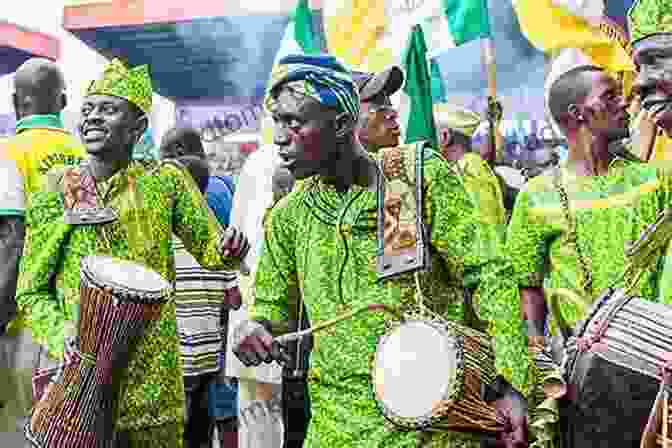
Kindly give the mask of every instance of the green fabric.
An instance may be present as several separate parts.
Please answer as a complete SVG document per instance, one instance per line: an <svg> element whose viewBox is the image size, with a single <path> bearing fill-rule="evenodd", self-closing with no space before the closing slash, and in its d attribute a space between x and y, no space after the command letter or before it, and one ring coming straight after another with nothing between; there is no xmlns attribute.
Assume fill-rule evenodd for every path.
<svg viewBox="0 0 672 448"><path fill-rule="evenodd" d="M290 194L274 206L266 218L266 239L256 278L255 303L251 313L253 318L273 320L275 332L285 332L287 319L297 307L300 291L313 325L323 322L352 309L374 303L382 303L407 312L415 307L415 282L413 274L405 274L390 281L378 282L376 267L377 241L376 235L377 194L355 185L343 195L319 178L315 177L298 184ZM394 318L386 314L367 313L315 334L315 343L311 358L311 398L313 414L305 447L415 447L417 434L392 431L377 411L371 394L370 373L377 342ZM481 281L474 298L475 303L493 302L498 294L515 295L511 267L494 254L477 246L479 227L474 208L459 177L446 161L433 157L424 162L425 207L423 212L425 221L431 230L432 268L430 272L419 274L426 305L447 320L463 321L463 285L470 275ZM458 442L459 435L438 433L434 438L444 441L439 446L479 446L478 441ZM343 303L339 293L339 283L343 289Z"/></svg>
<svg viewBox="0 0 672 448"><path fill-rule="evenodd" d="M71 226L64 223L62 194L58 192L37 193L27 217L28 226L26 243L21 263L17 297L18 308L25 314L34 339L47 348L52 358L62 359L66 321L74 321L79 301L80 273L80 258L92 255L110 255L144 264L171 282L175 280L174 257L171 242L173 233L178 236L202 266L214 270L231 270L237 268L238 262L221 257L220 243L222 230L190 176L175 166L135 162L105 182L98 183L104 206L112 207L120 216L120 221L100 226ZM121 430L133 430L171 424L183 425L184 394L175 315L175 304L172 299L163 307L160 320L145 336L129 367L126 379L127 385L117 424ZM167 447L166 440L157 440L141 447ZM139 195L132 194L128 184L131 177ZM58 299L58 292L62 292L62 299Z"/></svg>
<svg viewBox="0 0 672 448"><path fill-rule="evenodd" d="M60 115L30 115L18 121L16 125L16 132L17 134L27 129L41 129L50 128L63 130L64 126Z"/></svg>
<svg viewBox="0 0 672 448"><path fill-rule="evenodd" d="M489 16L487 4L487 0L443 0L444 12L447 18L451 35L456 46L458 46L473 40L478 39L491 37L491 33Z"/></svg>
<svg viewBox="0 0 672 448"><path fill-rule="evenodd" d="M672 0L635 0L628 13L628 24L631 41L633 42L650 35L658 33L672 32Z"/></svg>
<svg viewBox="0 0 672 448"><path fill-rule="evenodd" d="M313 22L312 13L308 4L308 0L299 0L294 15L294 38L306 55L307 54L320 54L320 48L316 33L313 27Z"/></svg>
<svg viewBox="0 0 672 448"><path fill-rule="evenodd" d="M571 325L584 318L588 307L599 294L610 286L623 287L617 283L627 264L624 248L637 239L646 227L655 222L659 211L669 203L672 184L669 172L660 171L652 164L631 164L618 160L613 162L606 176L575 176L563 162L561 169L563 184L569 196L572 219L576 222L579 244L592 273L594 294L590 295L583 290L583 276L575 249L568 239L568 225L551 174L532 178L524 191L519 193L507 234L506 253L510 255L520 287L545 287L547 300L552 296L559 298L557 305L564 319ZM646 299L657 301L661 297L668 303L672 301L672 270L668 267L671 257L663 257L663 251L658 251L649 261L647 270L633 293ZM505 362L516 378L524 378L529 368L529 358L520 356L528 349L524 326L513 325L498 333L498 361ZM511 304L499 304L499 316L520 316L520 308L517 300ZM556 295L552 292L563 289L573 294ZM552 321L554 333L556 323Z"/></svg>
<svg viewBox="0 0 672 448"><path fill-rule="evenodd" d="M447 102L446 95L442 77L439 66L436 59L432 58L430 61L431 81L432 97L433 102L436 103Z"/></svg>
<svg viewBox="0 0 672 448"><path fill-rule="evenodd" d="M431 77L427 60L427 48L423 31L420 25L415 25L412 31L403 58L403 62L406 79L403 89L410 102L410 107L406 129L406 143L412 143L423 140L431 141L434 147L438 146L433 114L432 91Z"/></svg>

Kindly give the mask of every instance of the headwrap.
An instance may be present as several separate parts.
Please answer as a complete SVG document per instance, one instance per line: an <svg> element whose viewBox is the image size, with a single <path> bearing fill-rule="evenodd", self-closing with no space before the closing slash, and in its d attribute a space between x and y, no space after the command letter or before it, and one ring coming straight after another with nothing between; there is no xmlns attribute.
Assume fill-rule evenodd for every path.
<svg viewBox="0 0 672 448"><path fill-rule="evenodd" d="M653 34L660 33L672 33L672 0L635 0L628 12L628 22L631 40L633 42Z"/></svg>
<svg viewBox="0 0 672 448"><path fill-rule="evenodd" d="M304 55L290 55L281 59L272 71L269 85L265 102L267 109L271 109L273 104L273 96L279 87L288 86L298 92L314 99L325 106L336 108L346 113L356 122L359 117L360 101L358 91L354 82L351 71L338 61L335 57L327 55L310 56Z"/></svg>
<svg viewBox="0 0 672 448"><path fill-rule="evenodd" d="M122 98L137 106L143 112L148 113L151 111L152 103L152 84L149 72L149 67L146 65L139 66L129 69L118 59L114 59L105 69L101 78L93 81L91 83L86 91L86 96L94 95L98 94L103 95L108 95Z"/></svg>
<svg viewBox="0 0 672 448"><path fill-rule="evenodd" d="M446 104L434 104L434 119L438 126L444 125L471 138L474 134L482 121L480 115L472 111L465 109L456 107Z"/></svg>

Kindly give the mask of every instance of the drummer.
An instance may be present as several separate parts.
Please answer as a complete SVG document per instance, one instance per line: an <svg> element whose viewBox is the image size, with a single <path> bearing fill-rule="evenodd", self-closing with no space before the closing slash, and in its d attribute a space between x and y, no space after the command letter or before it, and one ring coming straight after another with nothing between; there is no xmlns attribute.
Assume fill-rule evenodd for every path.
<svg viewBox="0 0 672 448"><path fill-rule="evenodd" d="M299 181L293 191L273 207L266 219L265 249L261 257L256 280L253 320L242 322L236 329L233 345L240 360L249 366L284 358L270 335L287 332L286 318L292 313L289 304L305 303L311 321L319 323L353 308L372 303L384 303L394 307L413 303L416 290L412 274L406 274L386 282L376 282L376 191L378 167L356 138L356 125L359 115L359 98L349 70L332 57L294 55L281 59L271 78L266 104L275 121L274 139L284 164ZM388 426L371 397L370 369L377 338L384 334L388 315L368 314L315 334L309 381L313 414L306 441L307 446L368 447L441 446L480 447L480 441L476 436L456 433L416 433L400 432ZM459 179L444 161L433 157L424 162L424 182L427 188L425 217L432 220L431 244L434 270L418 276L433 310L447 320L462 321L464 288L478 288L482 301L489 300L490 295L506 293L508 271L502 261L485 257L470 243L478 225L473 217L473 207ZM525 421L512 421L514 438L525 440ZM504 415L511 406L511 397L498 401ZM481 282L488 275L499 281ZM470 281L464 276L465 272L474 273Z"/></svg>
<svg viewBox="0 0 672 448"><path fill-rule="evenodd" d="M84 193L77 183L65 185L69 178L85 175L80 168L67 176L60 172L52 172L51 190L35 196L34 210L29 213L27 239L20 271L17 299L20 308L29 315L35 339L46 347L52 359L62 359L73 332L76 306L79 301L80 258L91 255L109 255L139 263L151 268L172 283L175 279L175 265L170 236L177 235L201 266L214 270L236 270L248 247L245 237L230 226L225 232L209 211L205 200L188 173L174 165L132 161L133 147L147 127L152 104L152 87L148 66L129 69L116 59L108 65L100 78L91 83L83 102L79 131L89 156L88 167L95 181L94 201L99 208L111 208L119 218L108 224L74 225L64 222L64 194L72 189L77 197ZM181 447L184 422L184 387L173 300L163 306L159 323L146 334L127 372L127 384L116 425L119 447Z"/></svg>
<svg viewBox="0 0 672 448"><path fill-rule="evenodd" d="M619 83L597 66L569 66L550 85L549 97L550 112L567 139L570 154L557 170L532 179L519 195L507 236L507 250L515 266L530 350L533 355L550 342L545 338L549 304L557 304L558 312L553 313L552 329L556 334L586 317L586 308L608 287L623 287L625 282L619 280L628 262L624 249L641 235L647 226L654 223L660 210L670 203L671 179L668 173L650 165L631 162L614 157L608 149L611 139L628 125L626 107ZM669 264L659 249L646 258L643 276L631 293L646 299L672 301ZM660 31L653 23L672 23L669 2L641 1L636 4L632 24L635 38ZM668 34L643 39L635 47L635 59L642 67L665 66L670 60L661 49L669 50L670 45L660 47L663 38L669 40L672 30L668 25ZM670 101L662 89L667 75L656 69L642 71L637 83L646 105L646 99ZM518 327L509 327L507 350L513 353L522 337L515 331ZM655 105L659 126L668 126L669 109ZM512 356L508 359L521 370L527 368L527 361ZM519 310L510 308L506 315L520 315ZM568 201L562 200L561 188L567 193ZM657 48L652 57L645 52ZM578 243L572 243L572 232ZM668 9L660 9L665 2Z"/></svg>
<svg viewBox="0 0 672 448"><path fill-rule="evenodd" d="M439 141L440 150L443 156L448 160L457 162L464 177L465 188L474 201L485 226L492 231L487 234L492 241L503 242L506 222L506 213L501 185L495 173L490 165L483 157L488 157L487 153L482 155L473 151L471 143L471 139L481 123L481 118L476 112L446 104L434 104L434 115ZM488 144L481 147L487 148Z"/></svg>

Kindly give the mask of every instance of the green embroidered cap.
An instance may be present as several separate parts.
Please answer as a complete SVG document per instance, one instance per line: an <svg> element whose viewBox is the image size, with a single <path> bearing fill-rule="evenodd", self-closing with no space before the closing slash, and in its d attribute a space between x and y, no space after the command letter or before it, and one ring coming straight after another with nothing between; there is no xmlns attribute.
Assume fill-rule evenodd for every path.
<svg viewBox="0 0 672 448"><path fill-rule="evenodd" d="M152 104L152 85L148 65L137 66L131 69L127 68L120 60L114 59L105 69L101 78L93 81L91 83L86 91L86 95L93 95L97 94L114 96L122 98L134 104L144 112L149 114Z"/></svg>
<svg viewBox="0 0 672 448"><path fill-rule="evenodd" d="M628 21L631 43L650 35L657 33L664 33L668 32L672 33L672 0L636 0L628 12Z"/></svg>

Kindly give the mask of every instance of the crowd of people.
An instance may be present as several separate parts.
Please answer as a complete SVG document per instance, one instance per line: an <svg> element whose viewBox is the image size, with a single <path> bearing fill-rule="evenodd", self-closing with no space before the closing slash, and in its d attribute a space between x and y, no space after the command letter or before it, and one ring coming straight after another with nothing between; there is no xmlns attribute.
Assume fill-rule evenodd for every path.
<svg viewBox="0 0 672 448"><path fill-rule="evenodd" d="M558 402L570 392L556 354L604 292L619 288L651 302L671 303L668 236L647 247L646 257L627 250L667 214L672 172L650 158L655 144L634 131L644 120L656 129L652 138L672 133L671 4L660 0L640 0L630 13L633 57L638 73L633 95L624 96L622 84L600 66L575 64L555 74L547 93L549 113L563 135L566 154L556 153L557 138L514 180L506 170L493 133L492 144L472 145L472 137L485 118L479 113L439 103L434 109L437 147L428 140L404 144L392 98L404 84L404 72L396 66L375 74L353 71L331 55L290 55L280 59L272 71L263 107L274 123L273 141L250 156L237 179L214 172L197 129L173 128L162 137L157 160L133 160L133 150L146 134L152 102L150 66L129 67L115 59L89 87L81 107L77 137L65 130L59 116L66 105L64 77L54 62L32 58L16 71L12 98L17 118L16 135L0 146L0 360L7 365L0 390L0 420L3 432L24 434L33 411L79 349L77 333L81 259L91 255L107 255L145 265L173 284L173 291L124 372L123 391L114 424L113 447L209 447L216 432L222 447L239 446L242 416L238 403L246 366L257 372L253 399L272 402L271 365L278 369L282 392L279 407L283 431L278 440L250 433L245 447L479 447L487 443L508 448L582 447L566 437L582 420L562 414ZM502 425L494 442L481 434L433 427L411 431L391 425L372 394L372 372L380 339L401 322L400 315L429 318L466 327L492 342L497 378L481 392ZM376 304L392 313L360 313L287 343L277 338ZM626 431L642 432L641 422L628 422L627 406L614 408L612 418ZM78 213L96 211L99 221L84 222ZM616 398L627 404L628 394L615 387ZM423 388L420 378L405 387ZM234 357L241 367L229 369Z"/></svg>

